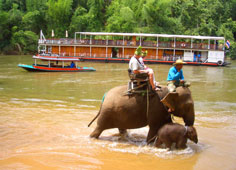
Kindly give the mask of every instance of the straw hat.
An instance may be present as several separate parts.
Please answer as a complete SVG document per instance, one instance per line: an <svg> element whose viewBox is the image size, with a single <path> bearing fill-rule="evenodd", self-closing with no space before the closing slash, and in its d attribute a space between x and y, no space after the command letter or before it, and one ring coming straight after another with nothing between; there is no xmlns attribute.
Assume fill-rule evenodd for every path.
<svg viewBox="0 0 236 170"><path fill-rule="evenodd" d="M187 63L182 61L184 60L179 59L175 61L177 62L174 63L174 65L182 65Z"/></svg>
<svg viewBox="0 0 236 170"><path fill-rule="evenodd" d="M140 46L136 49L135 54L136 55L141 56L142 54L142 47Z"/></svg>

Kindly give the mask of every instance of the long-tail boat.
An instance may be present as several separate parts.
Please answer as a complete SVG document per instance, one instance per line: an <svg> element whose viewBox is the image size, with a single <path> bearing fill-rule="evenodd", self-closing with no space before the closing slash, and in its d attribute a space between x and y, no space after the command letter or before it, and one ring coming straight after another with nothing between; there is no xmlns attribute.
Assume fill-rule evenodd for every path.
<svg viewBox="0 0 236 170"><path fill-rule="evenodd" d="M33 56L34 61L35 60L34 64L30 65L20 64L18 64L18 67L20 67L28 71L39 72L84 72L97 71L92 67L82 67L78 66L78 62L80 61L79 57L65 57L57 55L47 54L43 54L39 55Z"/></svg>

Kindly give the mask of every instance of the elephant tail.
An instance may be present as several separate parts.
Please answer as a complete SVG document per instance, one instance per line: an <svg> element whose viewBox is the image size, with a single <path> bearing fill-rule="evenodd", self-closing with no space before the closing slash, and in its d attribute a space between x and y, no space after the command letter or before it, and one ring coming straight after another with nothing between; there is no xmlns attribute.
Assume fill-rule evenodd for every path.
<svg viewBox="0 0 236 170"><path fill-rule="evenodd" d="M98 117L100 115L102 104L101 105L100 109L98 113L88 125L89 128L90 126Z"/></svg>
<svg viewBox="0 0 236 170"><path fill-rule="evenodd" d="M97 119L100 114L101 109L102 107L102 105L105 99L107 92L106 92L103 97L102 100L102 101L99 112L98 113L94 118L88 125L89 128L91 124Z"/></svg>

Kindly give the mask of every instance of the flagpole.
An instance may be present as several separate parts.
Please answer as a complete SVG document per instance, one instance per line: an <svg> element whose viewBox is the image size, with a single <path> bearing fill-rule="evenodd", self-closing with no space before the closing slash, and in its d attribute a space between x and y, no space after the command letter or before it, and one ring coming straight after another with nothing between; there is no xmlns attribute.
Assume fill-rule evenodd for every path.
<svg viewBox="0 0 236 170"><path fill-rule="evenodd" d="M225 40L224 38L224 44L223 49L225 52Z"/></svg>

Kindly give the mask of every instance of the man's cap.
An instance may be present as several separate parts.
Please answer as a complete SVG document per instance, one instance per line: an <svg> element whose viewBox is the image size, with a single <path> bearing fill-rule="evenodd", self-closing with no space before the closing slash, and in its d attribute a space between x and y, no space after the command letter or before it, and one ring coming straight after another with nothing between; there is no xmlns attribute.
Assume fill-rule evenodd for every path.
<svg viewBox="0 0 236 170"><path fill-rule="evenodd" d="M142 54L142 47L140 45L135 51L135 55L141 56Z"/></svg>

